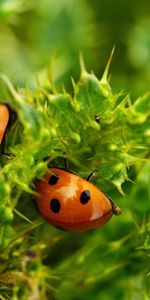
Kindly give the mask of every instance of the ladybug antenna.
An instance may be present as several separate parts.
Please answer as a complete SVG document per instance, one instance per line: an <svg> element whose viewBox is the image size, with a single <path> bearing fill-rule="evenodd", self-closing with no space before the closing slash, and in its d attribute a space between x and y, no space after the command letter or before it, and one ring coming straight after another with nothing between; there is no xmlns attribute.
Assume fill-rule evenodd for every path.
<svg viewBox="0 0 150 300"><path fill-rule="evenodd" d="M96 169L94 170L88 175L86 179L87 181L91 181L91 180L94 175L94 174L97 170Z"/></svg>

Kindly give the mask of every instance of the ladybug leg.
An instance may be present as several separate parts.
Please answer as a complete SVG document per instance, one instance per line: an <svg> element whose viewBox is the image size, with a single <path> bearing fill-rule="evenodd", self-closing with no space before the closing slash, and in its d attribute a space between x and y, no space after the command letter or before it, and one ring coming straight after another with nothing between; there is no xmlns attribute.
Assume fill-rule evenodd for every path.
<svg viewBox="0 0 150 300"><path fill-rule="evenodd" d="M6 139L6 135L4 134L2 142L0 146L0 153L3 154L5 153L5 145Z"/></svg>
<svg viewBox="0 0 150 300"><path fill-rule="evenodd" d="M94 174L94 171L93 171L87 176L86 180L89 181L90 181Z"/></svg>
<svg viewBox="0 0 150 300"><path fill-rule="evenodd" d="M8 109L10 114L9 115L9 119L5 132L3 137L2 142L0 145L0 154L2 154L9 158L14 157L15 155L11 153L7 153L5 152L6 138L6 134L7 130L16 119L16 115L17 116L15 111L13 110L12 109L8 103L5 103L5 105L6 105Z"/></svg>
<svg viewBox="0 0 150 300"><path fill-rule="evenodd" d="M0 149L0 153L4 155L9 157L9 154L5 152L6 138L6 132L3 137L2 144L1 142Z"/></svg>
<svg viewBox="0 0 150 300"><path fill-rule="evenodd" d="M66 158L64 158L64 163L65 169L69 169L68 164L68 159Z"/></svg>
<svg viewBox="0 0 150 300"><path fill-rule="evenodd" d="M5 152L6 138L6 132L3 137L2 144L1 142L0 149L0 154L1 154L9 158L13 157L11 156L16 156L14 154Z"/></svg>

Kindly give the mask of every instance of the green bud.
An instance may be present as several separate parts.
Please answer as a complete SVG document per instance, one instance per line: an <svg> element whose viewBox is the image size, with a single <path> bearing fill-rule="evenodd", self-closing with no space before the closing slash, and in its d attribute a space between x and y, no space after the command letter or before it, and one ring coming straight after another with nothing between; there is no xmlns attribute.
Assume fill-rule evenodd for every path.
<svg viewBox="0 0 150 300"><path fill-rule="evenodd" d="M12 209L9 207L5 207L3 204L0 208L0 222L1 224L6 223L8 223L12 221L13 220L13 216Z"/></svg>
<svg viewBox="0 0 150 300"><path fill-rule="evenodd" d="M109 150L113 151L118 150L118 146L114 144L109 144L108 146L108 150Z"/></svg>
<svg viewBox="0 0 150 300"><path fill-rule="evenodd" d="M4 228L4 239L8 239L12 238L12 237L14 233L14 231L12 227L8 224L6 224Z"/></svg>
<svg viewBox="0 0 150 300"><path fill-rule="evenodd" d="M75 143L79 144L81 140L80 135L74 132L73 131L71 135L72 141L73 139Z"/></svg>
<svg viewBox="0 0 150 300"><path fill-rule="evenodd" d="M90 120L88 124L89 124L89 126L96 130L100 130L101 126L100 128L100 124L99 124L95 121L94 120Z"/></svg>

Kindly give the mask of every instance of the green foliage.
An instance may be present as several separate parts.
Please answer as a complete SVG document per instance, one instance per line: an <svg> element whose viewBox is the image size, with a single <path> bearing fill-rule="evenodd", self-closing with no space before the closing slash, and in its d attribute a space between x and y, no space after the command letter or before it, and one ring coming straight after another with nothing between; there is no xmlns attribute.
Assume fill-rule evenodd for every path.
<svg viewBox="0 0 150 300"><path fill-rule="evenodd" d="M86 299L94 294L97 300L102 298L109 299L133 299L134 295L139 294L140 299L148 299L148 290L149 270L147 264L150 246L149 235L150 231L148 218L149 208L147 202L150 195L149 186L149 163L147 159L149 152L149 138L150 114L149 105L150 92L140 97L132 104L130 98L122 93L114 94L108 82L107 77L110 60L100 81L93 74L86 71L82 59L81 62L81 75L78 83L73 83L73 94L71 95L64 90L61 92L57 91L53 83L47 80L43 85L38 84L37 88L33 91L27 88L16 90L6 76L1 76L1 90L3 90L3 101L9 103L17 114L16 121L8 131L5 150L11 156L1 155L0 200L1 230L0 234L1 256L1 286L0 291L1 299L51 299L53 290L56 299ZM36 211L32 199L35 195L34 184L36 178L41 178L46 171L49 163L59 165L63 165L63 158L67 158L71 168L84 177L92 170L95 170L95 184L107 190L114 186L123 194L122 185L129 177L129 167L133 166L132 170L138 169L137 185L129 184L127 192L129 200L122 200L123 216L118 219L114 219L103 229L79 236L60 232L41 221L39 215ZM139 193L145 194L144 207L140 202ZM113 187L114 198L119 198ZM135 171L130 175L133 180L135 176ZM65 249L60 254L59 249ZM111 292L107 294L108 286ZM129 286L128 292L125 286Z"/></svg>
<svg viewBox="0 0 150 300"><path fill-rule="evenodd" d="M0 84L0 102L8 102L16 115L12 120L6 134L5 155L0 154L0 300L90 300L148 300L150 296L150 166L149 158L150 138L150 94L148 90L150 75L149 1L135 0L131 1L79 0L0 0L0 73L6 74L10 79L1 75ZM36 178L42 178L49 164L63 166L64 158L68 158L70 168L84 177L94 170L95 175L92 181L114 199L122 209L121 217L115 217L103 228L79 235L59 231L42 220L34 205L33 199L35 195L34 185ZM112 90L107 76L110 60L101 79L100 78L113 45L117 48L111 65L112 75L111 82ZM81 59L81 74L78 84L79 73L78 60L79 52L83 53L88 70L94 70L95 74L87 72ZM45 80L49 63L52 74ZM123 88L130 92L132 96L123 91L119 92ZM61 86L63 82L68 92ZM70 77L76 78L71 83ZM51 79L55 80L55 86Z"/></svg>
<svg viewBox="0 0 150 300"><path fill-rule="evenodd" d="M116 90L125 89L132 92L132 95L136 97L140 94L146 91L149 85L150 75L149 69L150 65L149 14L150 5L149 1L132 0L132 4L130 0L123 1L119 4L113 0L109 0L109 3L104 0L58 0L54 1L50 0L14 0L0 0L0 70L9 76L14 83L24 84L24 81L28 81L31 86L35 86L35 71L43 79L49 61L54 61L53 68L54 77L58 84L64 83L70 87L70 77L78 78L78 55L79 51L83 52L88 69L93 70L100 77L105 66L110 50L115 44L117 50L112 64L113 82L113 86Z"/></svg>
<svg viewBox="0 0 150 300"><path fill-rule="evenodd" d="M57 0L55 2L47 0L39 1L41 0L0 0L0 41L1 45L0 54L0 69L12 79L14 83L24 84L24 80L28 80L30 82L30 86L35 86L35 72L38 72L42 78L49 63L54 55L55 59L55 78L59 79L63 76L63 82L67 82L73 73L76 73L75 67L78 63L78 58L79 48L89 53L88 47L91 45L91 39L86 39L87 30L92 37L94 33L93 25L91 27L88 23L92 21L92 13L85 0L65 0L61 1ZM86 14L81 14L81 8ZM65 78L69 71L70 75Z"/></svg>

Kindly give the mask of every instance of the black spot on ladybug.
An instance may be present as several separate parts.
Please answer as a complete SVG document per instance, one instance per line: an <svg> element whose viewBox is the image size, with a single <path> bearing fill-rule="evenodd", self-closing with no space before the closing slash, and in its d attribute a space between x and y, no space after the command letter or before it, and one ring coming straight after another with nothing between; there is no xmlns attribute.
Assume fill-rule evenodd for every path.
<svg viewBox="0 0 150 300"><path fill-rule="evenodd" d="M80 202L83 204L86 204L90 199L90 191L88 190L84 190L81 194L80 198Z"/></svg>
<svg viewBox="0 0 150 300"><path fill-rule="evenodd" d="M48 182L51 186L52 185L56 184L59 178L55 175L52 175L49 180Z"/></svg>
<svg viewBox="0 0 150 300"><path fill-rule="evenodd" d="M52 212L57 213L60 211L61 205L59 200L55 198L53 198L50 203L50 207L52 211Z"/></svg>

